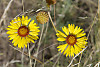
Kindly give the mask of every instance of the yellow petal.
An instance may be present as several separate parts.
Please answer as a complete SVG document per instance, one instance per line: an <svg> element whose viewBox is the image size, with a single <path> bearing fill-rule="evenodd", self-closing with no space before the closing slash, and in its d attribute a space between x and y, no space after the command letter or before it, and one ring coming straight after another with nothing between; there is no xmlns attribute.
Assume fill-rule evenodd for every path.
<svg viewBox="0 0 100 67"><path fill-rule="evenodd" d="M85 45L83 44L75 43L81 48L85 48Z"/></svg>
<svg viewBox="0 0 100 67"><path fill-rule="evenodd" d="M17 29L7 28L8 32L10 30L15 30Z"/></svg>
<svg viewBox="0 0 100 67"><path fill-rule="evenodd" d="M69 44L68 46L64 52L64 55L68 53L69 57L70 55L71 49L70 48L71 46Z"/></svg>
<svg viewBox="0 0 100 67"><path fill-rule="evenodd" d="M18 43L19 42L14 42L13 46L14 45L16 47Z"/></svg>
<svg viewBox="0 0 100 67"><path fill-rule="evenodd" d="M75 49L75 54L78 54L82 49L76 45L74 45Z"/></svg>
<svg viewBox="0 0 100 67"><path fill-rule="evenodd" d="M18 43L18 47L21 48L22 44L21 46L22 41L20 36L16 36L18 37L14 38L12 42L15 43L12 45L16 46Z"/></svg>
<svg viewBox="0 0 100 67"><path fill-rule="evenodd" d="M30 29L33 30L31 29L35 30L41 27L37 26L30 26L29 29Z"/></svg>
<svg viewBox="0 0 100 67"><path fill-rule="evenodd" d="M69 55L67 52L66 57Z"/></svg>
<svg viewBox="0 0 100 67"><path fill-rule="evenodd" d="M34 29L30 28L30 31L35 32L40 32L40 30L36 28L37 29Z"/></svg>
<svg viewBox="0 0 100 67"><path fill-rule="evenodd" d="M17 37L18 34L17 33L15 34L14 34L7 36L11 38L8 40L11 40Z"/></svg>
<svg viewBox="0 0 100 67"><path fill-rule="evenodd" d="M34 27L34 23L35 25L37 24L33 22L35 21L33 20L32 20L29 25L30 29L33 25Z"/></svg>
<svg viewBox="0 0 100 67"><path fill-rule="evenodd" d="M17 30L11 30L7 31L7 34L16 34L17 32Z"/></svg>
<svg viewBox="0 0 100 67"><path fill-rule="evenodd" d="M79 49L78 51L77 49L77 46L75 45L74 44L75 49L74 53L77 54L78 54Z"/></svg>
<svg viewBox="0 0 100 67"><path fill-rule="evenodd" d="M19 42L18 39L19 41L19 36L17 36L13 39L12 43L16 42L14 41Z"/></svg>
<svg viewBox="0 0 100 67"><path fill-rule="evenodd" d="M19 42L19 36L17 36L14 38L13 39L12 43L15 43L12 45L16 46L17 46L17 45Z"/></svg>
<svg viewBox="0 0 100 67"><path fill-rule="evenodd" d="M26 15L25 20L28 20L28 16L27 17Z"/></svg>
<svg viewBox="0 0 100 67"><path fill-rule="evenodd" d="M21 18L19 17L17 18L18 22L21 22Z"/></svg>
<svg viewBox="0 0 100 67"><path fill-rule="evenodd" d="M73 34L75 25L73 24L74 25L70 24L72 25L68 24L68 28L70 33Z"/></svg>
<svg viewBox="0 0 100 67"><path fill-rule="evenodd" d="M64 52L64 51L67 46L67 44L62 44L64 45L60 45L56 48L59 48L58 52L59 51L61 50L61 53Z"/></svg>
<svg viewBox="0 0 100 67"><path fill-rule="evenodd" d="M21 46L22 41L20 36L19 35L17 40L16 40L18 43L18 47L21 48L22 44Z"/></svg>
<svg viewBox="0 0 100 67"><path fill-rule="evenodd" d="M86 37L82 37L76 40L79 41L84 41L88 39Z"/></svg>
<svg viewBox="0 0 100 67"><path fill-rule="evenodd" d="M21 20L22 25L25 25L26 27L26 21L27 21L24 17L23 15L22 17L22 22Z"/></svg>
<svg viewBox="0 0 100 67"><path fill-rule="evenodd" d="M21 25L21 21L16 24L20 27Z"/></svg>
<svg viewBox="0 0 100 67"><path fill-rule="evenodd" d="M67 27L63 26L65 27L62 27L62 30L66 33L64 34L69 35L69 31Z"/></svg>
<svg viewBox="0 0 100 67"><path fill-rule="evenodd" d="M81 32L82 30L82 28L81 30L79 26L79 29L77 25L74 30L73 34L75 34L75 35Z"/></svg>
<svg viewBox="0 0 100 67"><path fill-rule="evenodd" d="M66 41L66 38L57 38L58 41Z"/></svg>
<svg viewBox="0 0 100 67"><path fill-rule="evenodd" d="M75 47L71 46L71 56L75 57L74 56L74 48Z"/></svg>
<svg viewBox="0 0 100 67"><path fill-rule="evenodd" d="M26 27L31 20L31 18L29 19L24 21L24 24Z"/></svg>
<svg viewBox="0 0 100 67"><path fill-rule="evenodd" d="M19 27L9 25L8 27L14 29L18 29Z"/></svg>
<svg viewBox="0 0 100 67"><path fill-rule="evenodd" d="M26 43L26 41L24 37L22 37L21 42L21 47L24 48L24 46Z"/></svg>
<svg viewBox="0 0 100 67"><path fill-rule="evenodd" d="M28 35L28 37L35 40L39 39L39 37L38 36L34 36Z"/></svg>
<svg viewBox="0 0 100 67"><path fill-rule="evenodd" d="M27 48L27 44L25 44L26 49Z"/></svg>
<svg viewBox="0 0 100 67"><path fill-rule="evenodd" d="M30 42L30 41L34 43L34 40L28 36L26 38L27 42L31 43Z"/></svg>
<svg viewBox="0 0 100 67"><path fill-rule="evenodd" d="M79 44L87 44L87 42L85 41L79 41L75 43Z"/></svg>
<svg viewBox="0 0 100 67"><path fill-rule="evenodd" d="M33 36L37 36L39 34L36 32L29 32L29 34L31 34Z"/></svg>
<svg viewBox="0 0 100 67"><path fill-rule="evenodd" d="M14 18L13 22L14 21L13 23L15 23L19 22L18 19L19 18Z"/></svg>
<svg viewBox="0 0 100 67"><path fill-rule="evenodd" d="M86 32L85 34L83 30L81 33L80 31L80 33L75 36L77 37L81 37L86 35Z"/></svg>
<svg viewBox="0 0 100 67"><path fill-rule="evenodd" d="M10 22L11 26L12 26L17 29L20 27L18 25L17 22L12 22L14 23Z"/></svg>
<svg viewBox="0 0 100 67"><path fill-rule="evenodd" d="M58 33L64 37L67 37L65 34L60 31L57 30L57 32L60 32Z"/></svg>
<svg viewBox="0 0 100 67"><path fill-rule="evenodd" d="M63 36L61 34L57 33L57 35L56 33L57 37L63 38Z"/></svg>
<svg viewBox="0 0 100 67"><path fill-rule="evenodd" d="M24 16L22 16L22 20L24 20Z"/></svg>
<svg viewBox="0 0 100 67"><path fill-rule="evenodd" d="M21 43L19 43L18 46L18 48L22 49L21 48Z"/></svg>

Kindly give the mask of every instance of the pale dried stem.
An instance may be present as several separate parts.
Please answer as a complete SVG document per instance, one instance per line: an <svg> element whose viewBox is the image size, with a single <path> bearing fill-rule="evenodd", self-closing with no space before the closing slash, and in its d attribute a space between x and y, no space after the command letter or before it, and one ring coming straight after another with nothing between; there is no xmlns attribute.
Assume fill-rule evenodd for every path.
<svg viewBox="0 0 100 67"><path fill-rule="evenodd" d="M96 20L97 12L92 23L90 26L90 28L89 32L87 36L87 40L89 36L93 26Z"/></svg>
<svg viewBox="0 0 100 67"><path fill-rule="evenodd" d="M46 27L46 29L43 36L43 40L44 40L48 29L49 23L50 22L47 22Z"/></svg>
<svg viewBox="0 0 100 67"><path fill-rule="evenodd" d="M30 9L25 11L25 9L23 14L23 12L22 12L15 17L16 18L20 16L32 13L34 13L33 16L39 11L45 9L45 6L35 11L34 9ZM22 8L24 9L24 7Z"/></svg>
<svg viewBox="0 0 100 67"><path fill-rule="evenodd" d="M57 44L52 44L54 45L51 45L39 51L38 54L47 49Z"/></svg>
<svg viewBox="0 0 100 67"><path fill-rule="evenodd" d="M88 58L86 58L86 59L83 66L84 67L87 63L94 51L94 49L90 54Z"/></svg>
<svg viewBox="0 0 100 67"><path fill-rule="evenodd" d="M14 0L10 0L10 1L5 9L0 21L0 28L1 26L2 21L3 22L6 17L6 15L13 1Z"/></svg>
<svg viewBox="0 0 100 67"><path fill-rule="evenodd" d="M79 60L79 62L78 67L80 67L80 63L82 56L82 52Z"/></svg>
<svg viewBox="0 0 100 67"><path fill-rule="evenodd" d="M90 16L94 16L94 14L90 13L87 11L83 9L76 6L77 5L72 5L75 6L73 7L81 11L81 12L85 12L84 13L89 15Z"/></svg>
<svg viewBox="0 0 100 67"><path fill-rule="evenodd" d="M30 52L34 49L35 45L35 42L32 46L31 48L30 46Z"/></svg>
<svg viewBox="0 0 100 67"><path fill-rule="evenodd" d="M73 67L79 64L80 63L77 63L72 65L70 66Z"/></svg>
<svg viewBox="0 0 100 67"><path fill-rule="evenodd" d="M97 12L91 25L90 24L90 29L88 35L87 34L87 39L88 39L93 26L96 21L97 18L96 17L98 13L99 12ZM86 63L85 61L84 66L86 65L86 64L89 59L90 58L86 59ZM94 49L89 56L90 57L94 51Z"/></svg>
<svg viewBox="0 0 100 67"><path fill-rule="evenodd" d="M22 61L16 60L11 60L10 62L6 62L8 63L3 67L7 67L11 64L20 62Z"/></svg>
<svg viewBox="0 0 100 67"><path fill-rule="evenodd" d="M75 58L74 56L70 63L67 67L70 67L74 59L85 50L88 46L81 51L81 52L76 55L75 54Z"/></svg>
<svg viewBox="0 0 100 67"><path fill-rule="evenodd" d="M53 5L54 7L54 21L56 27L56 22L55 11L56 11L55 4Z"/></svg>
<svg viewBox="0 0 100 67"><path fill-rule="evenodd" d="M30 56L30 58L34 59L38 62L42 64L44 64L42 62L35 57L34 56ZM19 51L20 53L24 52L16 48L11 45L8 45L11 47L15 50ZM25 52L23 54L27 56L29 56L29 54Z"/></svg>
<svg viewBox="0 0 100 67"><path fill-rule="evenodd" d="M56 33L57 33L57 30L53 22L49 11L48 13L49 17L53 26Z"/></svg>
<svg viewBox="0 0 100 67"><path fill-rule="evenodd" d="M28 50L30 62L30 67L32 67L32 61L30 57L31 57L31 52L29 46L29 42L28 45Z"/></svg>
<svg viewBox="0 0 100 67"><path fill-rule="evenodd" d="M25 47L24 47L22 52L22 56L21 60L22 64L22 67L24 67L24 53Z"/></svg>
<svg viewBox="0 0 100 67"><path fill-rule="evenodd" d="M100 61L94 66L95 67L99 67L100 63Z"/></svg>
<svg viewBox="0 0 100 67"><path fill-rule="evenodd" d="M56 65L60 58L62 54L60 54L56 61L52 67L56 67Z"/></svg>
<svg viewBox="0 0 100 67"><path fill-rule="evenodd" d="M38 56L38 52L41 45L41 41L44 29L44 24L43 24L41 33L38 45L37 51L35 55L37 58ZM34 66L35 67L36 65L36 61L35 59Z"/></svg>
<svg viewBox="0 0 100 67"><path fill-rule="evenodd" d="M22 0L23 10L22 8L24 14L24 0Z"/></svg>
<svg viewBox="0 0 100 67"><path fill-rule="evenodd" d="M60 52L58 53L51 58L45 62L43 63L46 64L52 60L60 55L61 53Z"/></svg>
<svg viewBox="0 0 100 67"><path fill-rule="evenodd" d="M89 64L86 66L91 67L92 64Z"/></svg>
<svg viewBox="0 0 100 67"><path fill-rule="evenodd" d="M87 40L88 39L93 26L96 20L97 12L92 23L90 26L90 28L89 32L87 36ZM85 62L84 65L85 67L85 64L88 62ZM92 52L91 51L91 53L92 53Z"/></svg>

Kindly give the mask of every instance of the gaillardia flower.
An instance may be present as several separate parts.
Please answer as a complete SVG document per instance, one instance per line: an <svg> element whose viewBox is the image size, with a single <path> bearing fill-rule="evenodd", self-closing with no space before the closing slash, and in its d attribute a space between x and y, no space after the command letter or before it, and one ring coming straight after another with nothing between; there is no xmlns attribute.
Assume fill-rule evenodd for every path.
<svg viewBox="0 0 100 67"><path fill-rule="evenodd" d="M7 31L8 29L7 34L10 36L8 36L10 41L11 39L13 44L14 43L13 45L16 46L18 45L19 48L23 48L24 46L27 47L27 44L31 42L35 43L34 42L34 40L40 39L39 38L37 35L39 34L37 33L41 31L38 29L40 27L36 25L38 24L34 23L34 20L31 21L31 17L29 20L27 16L26 17L22 16L22 18L19 17L15 19L10 22L11 25L8 26Z"/></svg>
<svg viewBox="0 0 100 67"><path fill-rule="evenodd" d="M74 57L74 54L78 54L80 51L82 51L82 49L84 49L87 43L86 41L87 39L85 35L86 35L86 33L84 33L83 29L80 29L80 27L77 26L75 27L75 25L74 24L68 24L68 28L64 26L64 27L62 27L63 32L60 31L57 31L57 34L56 34L58 38L57 39L58 41L65 41L66 42L66 44L60 45L57 48L59 48L59 50L58 51L61 51L61 53L63 53L65 55L66 54L66 58L68 56L70 57L70 56L73 56ZM63 33L64 32L64 33Z"/></svg>
<svg viewBox="0 0 100 67"><path fill-rule="evenodd" d="M38 12L36 16L37 22L43 24L49 21L49 17L47 12L45 11L41 11L39 12Z"/></svg>

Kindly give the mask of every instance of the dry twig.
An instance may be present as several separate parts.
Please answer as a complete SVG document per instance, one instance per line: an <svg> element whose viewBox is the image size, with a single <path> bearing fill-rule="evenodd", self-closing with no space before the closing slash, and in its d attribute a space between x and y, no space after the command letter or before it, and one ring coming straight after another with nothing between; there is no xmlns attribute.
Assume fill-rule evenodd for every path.
<svg viewBox="0 0 100 67"><path fill-rule="evenodd" d="M67 67L71 67L70 66L75 58L85 50L88 46L85 48L73 58L70 63Z"/></svg>
<svg viewBox="0 0 100 67"><path fill-rule="evenodd" d="M5 9L0 21L0 27L1 25L1 24L4 20L6 17L7 12L9 9L13 1L14 0L10 0L10 1Z"/></svg>
<svg viewBox="0 0 100 67"><path fill-rule="evenodd" d="M34 56L30 56L30 58L34 59L40 63L43 64L42 62L35 57ZM13 49L18 51L22 53L22 51L16 48L11 45L9 46L13 48ZM29 54L25 52L23 54L27 56L29 56Z"/></svg>

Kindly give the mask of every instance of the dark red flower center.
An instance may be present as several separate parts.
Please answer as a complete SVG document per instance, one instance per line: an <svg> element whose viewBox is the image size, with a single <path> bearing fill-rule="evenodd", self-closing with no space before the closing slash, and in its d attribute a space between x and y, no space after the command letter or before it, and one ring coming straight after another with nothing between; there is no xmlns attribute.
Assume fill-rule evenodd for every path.
<svg viewBox="0 0 100 67"><path fill-rule="evenodd" d="M26 26L23 26L19 27L18 31L18 35L22 37L24 37L28 35L29 34L29 30Z"/></svg>
<svg viewBox="0 0 100 67"><path fill-rule="evenodd" d="M69 45L73 46L75 43L76 45L77 39L75 35L69 35L66 37L66 41L68 44Z"/></svg>

